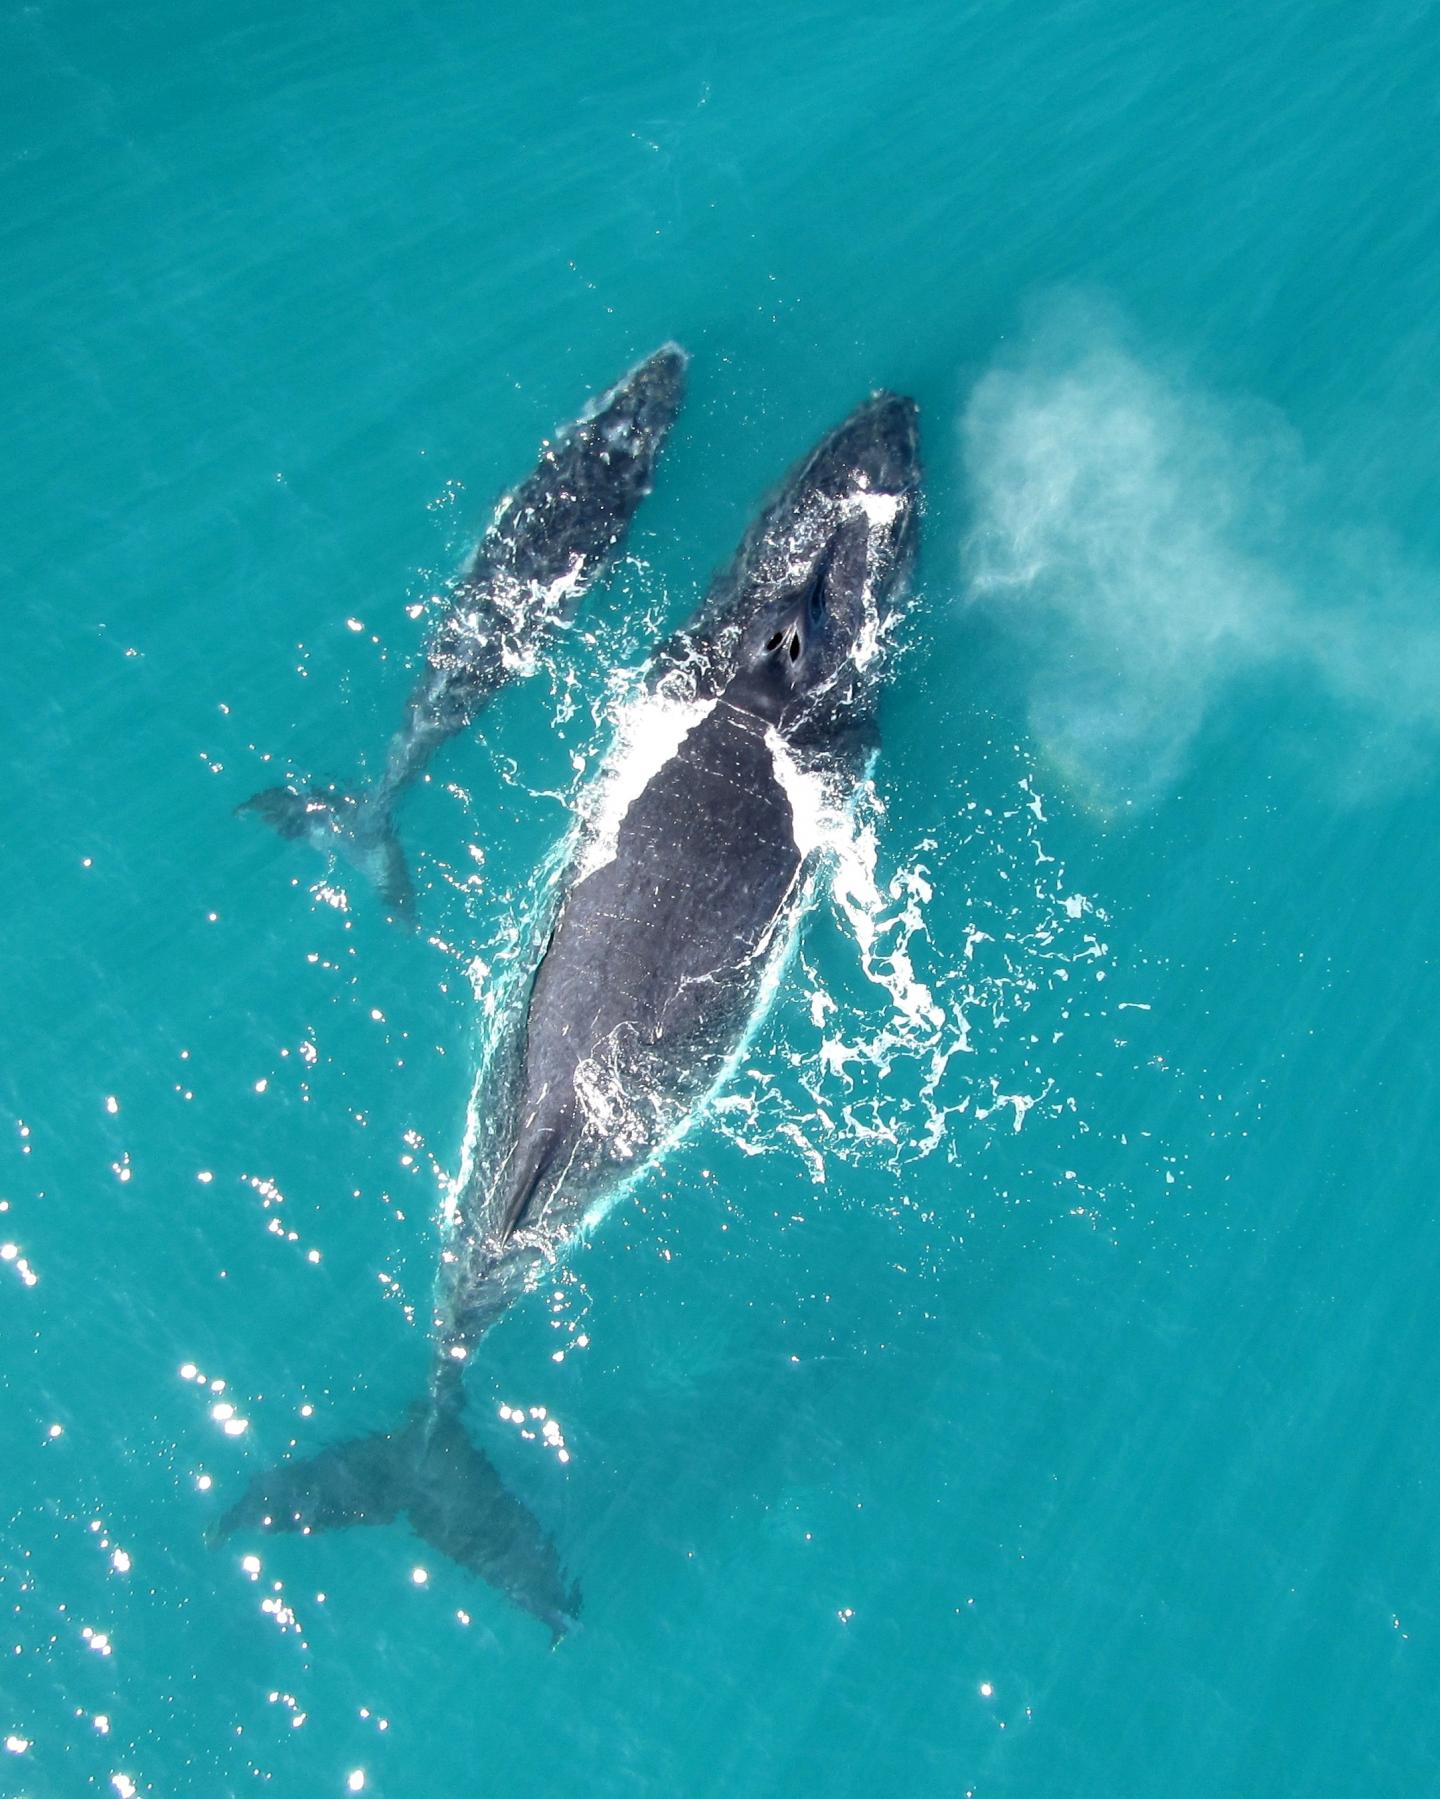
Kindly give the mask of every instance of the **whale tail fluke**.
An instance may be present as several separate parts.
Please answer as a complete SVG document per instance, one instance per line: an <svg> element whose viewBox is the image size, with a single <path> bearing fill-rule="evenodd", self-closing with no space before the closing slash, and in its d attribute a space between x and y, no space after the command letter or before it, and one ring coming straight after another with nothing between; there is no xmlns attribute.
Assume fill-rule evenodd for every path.
<svg viewBox="0 0 1440 1799"><path fill-rule="evenodd" d="M469 1438L456 1406L416 1408L400 1431L354 1439L263 1472L210 1529L210 1541L217 1545L242 1530L254 1528L303 1533L358 1525L391 1523L403 1515L423 1540L453 1561L476 1574L548 1626L556 1643L575 1626L579 1607L579 1589L566 1583L555 1549L532 1512L507 1489L497 1469Z"/></svg>
<svg viewBox="0 0 1440 1799"><path fill-rule="evenodd" d="M335 787L313 786L304 790L286 786L263 790L237 806L237 814L254 814L285 839L306 841L324 853L336 852L367 877L392 915L402 923L414 929L414 893L404 851L393 824L390 807L380 797L367 792L351 793Z"/></svg>
<svg viewBox="0 0 1440 1799"><path fill-rule="evenodd" d="M220 1544L246 1528L307 1534L361 1524L389 1524L404 1516L422 1539L548 1625L555 1643L575 1626L581 1591L565 1582L559 1557L535 1514L509 1491L494 1463L470 1441L457 1407L417 1408L399 1431L342 1442L260 1474L211 1529L211 1544Z"/></svg>
<svg viewBox="0 0 1440 1799"><path fill-rule="evenodd" d="M256 1477L243 1496L212 1526L211 1539L217 1544L248 1525L299 1533L394 1521L405 1504L406 1483L402 1477L406 1459L395 1437L379 1434L326 1448L310 1458L278 1465Z"/></svg>

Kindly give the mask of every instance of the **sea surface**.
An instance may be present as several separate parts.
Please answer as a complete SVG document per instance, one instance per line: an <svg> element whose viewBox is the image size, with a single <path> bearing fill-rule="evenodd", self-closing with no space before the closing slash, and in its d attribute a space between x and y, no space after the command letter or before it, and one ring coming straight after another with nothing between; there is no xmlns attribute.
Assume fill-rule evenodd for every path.
<svg viewBox="0 0 1440 1799"><path fill-rule="evenodd" d="M1440 1792L1440 979L1440 16L1431 4L1085 0L577 5L6 0L0 10L0 532L4 891L0 1008L0 1796L235 1796L1091 1799L1384 1799ZM685 617L785 467L876 386L919 401L926 463L924 544L871 784L831 848L828 883L734 1081L470 1367L471 1429L553 1534L584 1593L583 1629L563 1642L399 1527L207 1546L207 1526L277 1456L395 1423L423 1388L440 1204L461 1157L488 982L526 940L542 885L651 643ZM691 351L690 397L617 574L405 805L423 930L404 936L350 879L232 812L257 787L376 770L437 599L543 438L668 337Z"/></svg>

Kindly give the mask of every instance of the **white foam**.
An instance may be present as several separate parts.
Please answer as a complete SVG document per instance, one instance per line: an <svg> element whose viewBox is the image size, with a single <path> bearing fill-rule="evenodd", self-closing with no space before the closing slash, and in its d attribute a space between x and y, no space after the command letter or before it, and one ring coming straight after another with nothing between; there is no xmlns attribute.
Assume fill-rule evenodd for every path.
<svg viewBox="0 0 1440 1799"><path fill-rule="evenodd" d="M878 844L874 824L860 824L855 811L855 789L828 790L823 777L803 769L780 734L772 728L766 732L776 775L792 806L796 839L803 856L824 855L831 864L829 883L831 895L849 920L867 977L886 990L898 1014L915 1023L938 1028L945 1016L927 986L917 978L902 929L895 945L881 952L878 948L885 903L877 881ZM919 907L923 886L910 894L902 917L912 930L922 925Z"/></svg>
<svg viewBox="0 0 1440 1799"><path fill-rule="evenodd" d="M1040 837L1045 813L1032 768L1019 751L1008 787L977 801L962 790L934 796L944 836L925 836L892 861L883 848L891 829L871 780L851 792L798 766L782 745L772 746L797 815L797 833L816 865L814 896L831 895L833 915L853 953L853 971L823 935L801 956L797 990L778 1053L747 1064L713 1111L719 1128L744 1154L798 1153L814 1179L815 1157L885 1167L902 1182L910 1163L938 1154L968 1168L985 1141L1044 1116L1047 1128L1086 1133L1091 1127L1077 1118L1076 1101L1047 1066L1044 1049L1068 1035L1071 973L1100 970L1109 948L1097 931L1105 915L1093 899L1070 893L1063 864ZM937 939L930 914L935 891L944 888L944 931Z"/></svg>
<svg viewBox="0 0 1440 1799"><path fill-rule="evenodd" d="M598 777L581 793L578 803L582 834L573 880L582 880L614 859L617 850L619 830L630 807L666 763L672 759L686 735L710 713L716 701L682 698L662 686L641 691L622 707L617 719L615 742Z"/></svg>
<svg viewBox="0 0 1440 1799"><path fill-rule="evenodd" d="M905 502L905 496L899 493L859 489L853 496L854 503L866 518L872 532L888 529L894 525Z"/></svg>

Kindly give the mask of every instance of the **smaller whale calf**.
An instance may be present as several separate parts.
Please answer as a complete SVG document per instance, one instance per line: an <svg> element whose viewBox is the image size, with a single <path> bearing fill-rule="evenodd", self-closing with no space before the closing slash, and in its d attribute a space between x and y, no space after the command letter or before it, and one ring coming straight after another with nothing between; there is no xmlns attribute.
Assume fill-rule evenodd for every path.
<svg viewBox="0 0 1440 1799"><path fill-rule="evenodd" d="M517 667L528 663L547 635L571 616L581 597L614 560L639 503L651 491L655 462L680 408L688 357L670 342L648 356L544 448L533 472L503 499L426 646L424 669L412 692L402 724L389 743L383 775L373 784L352 790L326 785L276 787L257 793L236 809L259 817L286 839L303 839L325 852L337 852L369 877L393 917L413 924L414 890L394 821L398 801L444 742L467 727Z"/></svg>

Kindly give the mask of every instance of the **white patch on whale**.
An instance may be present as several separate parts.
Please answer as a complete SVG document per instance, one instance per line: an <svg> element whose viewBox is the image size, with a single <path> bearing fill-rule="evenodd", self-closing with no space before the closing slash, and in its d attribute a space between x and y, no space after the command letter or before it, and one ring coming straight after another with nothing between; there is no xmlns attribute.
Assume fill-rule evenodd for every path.
<svg viewBox="0 0 1440 1799"><path fill-rule="evenodd" d="M596 779L583 790L577 803L583 839L575 861L573 885L612 862L617 852L619 831L631 805L675 754L686 735L709 714L717 701L682 698L664 684L642 692L623 707L617 719L615 743Z"/></svg>

